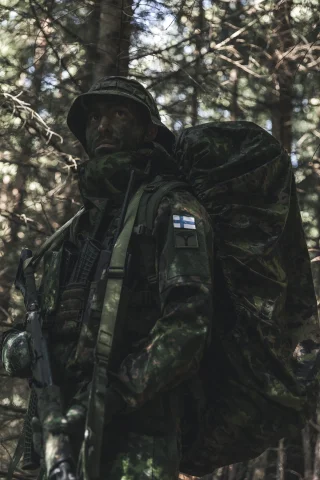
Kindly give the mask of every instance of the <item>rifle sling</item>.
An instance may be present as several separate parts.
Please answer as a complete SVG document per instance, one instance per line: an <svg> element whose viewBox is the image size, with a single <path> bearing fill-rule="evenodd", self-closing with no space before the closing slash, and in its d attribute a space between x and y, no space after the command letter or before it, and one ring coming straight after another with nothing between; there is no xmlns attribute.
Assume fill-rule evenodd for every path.
<svg viewBox="0 0 320 480"><path fill-rule="evenodd" d="M9 464L7 473L6 480L12 480L15 470L23 454L24 448L24 444L25 436L23 431L20 436L13 455Z"/></svg>

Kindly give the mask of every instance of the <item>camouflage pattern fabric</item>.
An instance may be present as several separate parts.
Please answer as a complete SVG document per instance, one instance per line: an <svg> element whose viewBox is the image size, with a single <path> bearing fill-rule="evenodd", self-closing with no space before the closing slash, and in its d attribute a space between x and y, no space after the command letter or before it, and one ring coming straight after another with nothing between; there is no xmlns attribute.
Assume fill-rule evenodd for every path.
<svg viewBox="0 0 320 480"><path fill-rule="evenodd" d="M254 124L237 122L199 126L184 132L177 143L176 156L196 194L208 211L186 190L173 191L163 199L156 214L151 240L134 233L131 243L131 262L126 281L128 307L110 377L112 387L127 402L125 412L113 419L121 434L138 442L153 438L162 439L177 435L181 422L182 438L182 472L198 475L207 474L217 467L256 456L283 436L296 434L313 408L317 385L319 332L309 261L303 234L290 162L276 140ZM58 366L55 379L64 389L66 408L72 405L78 391L85 392L91 378L92 355L102 302L97 297L91 323L80 331L76 322L63 322L51 337L52 359ZM80 186L86 209L71 227L69 241L79 244L95 230L106 208L102 232L112 237L122 195L105 197L104 183L96 190L93 171ZM52 258L55 269L46 268L44 282L48 281L58 296L45 292L42 300L55 319L61 317L63 295L59 284L58 251ZM127 447L117 448L106 470L116 478L123 478L123 469L137 476L136 459L128 439ZM184 218L194 219L195 229L185 230L176 226L174 220ZM155 280L151 278L146 246L154 260ZM157 470L166 479L167 462ZM150 469L151 457L138 459ZM216 258L212 253L213 239L212 224L215 236ZM82 356L75 356L80 337ZM108 441L111 426L106 425L105 436ZM107 444L105 452L109 452L113 445ZM143 443L146 453L152 448ZM213 292L212 269L215 279Z"/></svg>
<svg viewBox="0 0 320 480"><path fill-rule="evenodd" d="M123 193L123 186L128 184L130 171L132 168L132 155L127 152L119 152L110 154L85 162L81 167L81 172L79 176L79 186L81 191L84 190L86 197L91 190L95 198L101 193L108 197L112 195ZM115 184L116 182L115 177L121 176L122 181L118 189Z"/></svg>
<svg viewBox="0 0 320 480"><path fill-rule="evenodd" d="M208 402L208 406L200 423L202 430L182 465L185 471L206 474L215 467L240 461L256 456L283 436L293 436L299 432L307 418L314 412L319 380L319 358L320 332L309 258L301 222L292 167L287 154L273 137L256 125L248 122L227 122L201 125L183 132L177 142L176 156L196 194L211 216L217 256L215 264L215 315L213 324L212 343L201 373Z"/></svg>
<svg viewBox="0 0 320 480"><path fill-rule="evenodd" d="M119 429L118 418L109 427L102 448L102 457L100 478L104 478L112 480L177 480L179 476L179 463L181 455L180 438L178 433L154 436L131 432L126 429ZM83 478L81 472L77 472L79 480ZM80 442L78 441L77 447L80 448Z"/></svg>
<svg viewBox="0 0 320 480"><path fill-rule="evenodd" d="M116 447L112 449L106 445L104 451L101 472L101 477L111 480L177 480L179 476L179 467L180 453L178 443L178 439L176 434L161 436L151 436L134 433L130 433L119 439L119 433L114 432L112 439Z"/></svg>
<svg viewBox="0 0 320 480"><path fill-rule="evenodd" d="M31 358L29 344L29 335L27 332L23 332L15 331L15 334L7 338L5 343L6 347L2 349L2 362L5 369L10 376L20 376L20 378L26 378L30 377L31 372L30 367Z"/></svg>
<svg viewBox="0 0 320 480"><path fill-rule="evenodd" d="M128 316L122 336L122 349L133 353L124 358L114 376L113 386L125 399L132 409L138 408L158 392L172 387L197 370L207 340L211 316L211 286L212 242L211 229L208 217L205 211L189 192L173 192L162 201L155 221L154 246L154 255L159 276L159 292L154 285L150 286L146 273L144 246L139 237L132 238L132 250L135 254L132 259L131 271L134 276L134 288L129 294ZM198 242L195 247L181 248L176 246L176 232L173 226L173 215L185 213L195 218L197 226L194 236ZM65 325L59 331L59 341L54 341L61 354ZM76 366L71 359L69 364L72 368L71 377ZM101 308L97 299L95 308L98 313ZM86 352L82 351L82 359L87 358ZM89 326L90 335L95 335ZM79 226L84 225L79 218ZM88 352L88 357L92 358L92 353ZM66 368L64 375L69 374Z"/></svg>
<svg viewBox="0 0 320 480"><path fill-rule="evenodd" d="M212 263L212 231L209 218L205 210L190 192L175 191L162 200L156 216L154 234L152 238L152 253L154 260L155 282L148 277L148 268L143 238L138 235L133 235L130 248L132 258L126 281L128 308L110 375L111 386L126 402L125 412L115 418L122 435L130 434L154 437L161 443L161 438L177 434L181 412L181 383L197 371L208 340L212 315L212 284L210 267ZM52 289L43 289L42 304L47 306L50 328L49 343L55 382L62 387L66 409L74 405L77 392L85 392L91 379L93 353L101 309L101 296L96 298L89 325L79 330L75 312L68 318L65 309L68 304L67 289L63 289L60 280L63 267L63 245L59 251L48 254L43 283L51 285ZM81 182L81 191L86 209L71 226L67 240L80 247L85 238L97 229L97 224L103 216L103 236L111 237L117 224L121 202L121 194L107 198L102 195L106 190L102 184L99 190L92 180L94 173L85 177L88 181ZM186 240L179 236L173 222L174 215L193 217L196 229L190 230L190 238ZM170 462L154 467L166 478L176 478L171 469ZM81 338L81 354L76 356ZM83 431L78 431L76 437L82 439ZM58 289L59 296L50 295ZM106 425L106 436L108 437L108 425ZM101 168L106 164L103 158ZM170 161L164 158L164 165ZM57 329L53 324L57 320ZM133 463L132 469L138 469ZM158 159L159 149L156 153Z"/></svg>
<svg viewBox="0 0 320 480"><path fill-rule="evenodd" d="M155 222L154 237L156 244L156 270L159 280L159 295L158 306L160 314L137 351L132 353L123 360L117 373L117 380L114 385L132 408L139 407L158 392L172 388L197 371L208 338L212 308L211 295L212 291L210 266L212 262L212 235L209 220L205 211L189 192L173 192L162 200ZM189 230L188 243L180 242L181 229L174 227L173 221L174 215L195 218L196 230ZM142 244L138 258L143 258Z"/></svg>
<svg viewBox="0 0 320 480"><path fill-rule="evenodd" d="M158 131L156 139L157 143L163 145L170 153L176 136L162 123L156 103L151 94L138 81L120 76L110 76L104 77L99 80L91 87L89 91L78 96L73 103L68 114L67 121L69 128L82 144L86 151L88 150L85 133L87 121L88 107L94 98L98 99L102 96L105 98L111 97L112 98L129 99L138 103L147 113L152 123L158 127Z"/></svg>

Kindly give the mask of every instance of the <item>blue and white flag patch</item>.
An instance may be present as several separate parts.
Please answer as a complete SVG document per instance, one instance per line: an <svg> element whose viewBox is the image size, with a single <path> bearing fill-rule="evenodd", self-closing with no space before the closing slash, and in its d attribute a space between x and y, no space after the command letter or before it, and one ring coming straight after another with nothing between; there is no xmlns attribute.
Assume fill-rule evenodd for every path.
<svg viewBox="0 0 320 480"><path fill-rule="evenodd" d="M181 229L191 229L195 230L196 228L195 222L195 218L190 216L187 216L173 215L173 222L174 228Z"/></svg>

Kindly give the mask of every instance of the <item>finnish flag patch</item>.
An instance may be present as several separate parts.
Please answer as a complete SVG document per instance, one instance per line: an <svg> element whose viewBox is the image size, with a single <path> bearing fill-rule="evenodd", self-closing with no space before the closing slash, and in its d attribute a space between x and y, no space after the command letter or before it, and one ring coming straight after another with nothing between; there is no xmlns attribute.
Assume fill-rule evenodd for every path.
<svg viewBox="0 0 320 480"><path fill-rule="evenodd" d="M195 218L190 216L187 216L173 215L173 224L174 228L181 229L191 229L195 230L196 229Z"/></svg>

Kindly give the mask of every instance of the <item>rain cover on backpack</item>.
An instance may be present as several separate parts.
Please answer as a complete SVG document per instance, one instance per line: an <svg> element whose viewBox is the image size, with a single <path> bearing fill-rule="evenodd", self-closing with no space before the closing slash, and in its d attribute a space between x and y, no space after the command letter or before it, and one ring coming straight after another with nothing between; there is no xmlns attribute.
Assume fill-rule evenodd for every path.
<svg viewBox="0 0 320 480"><path fill-rule="evenodd" d="M293 173L289 157L275 138L252 122L226 122L206 124L187 129L181 134L177 142L175 156L198 198L210 214L215 235L216 264L214 270L215 312L213 320L211 345L204 359L200 372L201 386L205 394L206 404L199 403L194 429L186 428L187 433L183 434L183 456L181 471L198 476L212 472L217 467L253 458L270 446L276 445L280 438L298 434L314 405L317 380L319 340L320 336L315 297L308 253L302 227ZM201 398L196 387L192 393Z"/></svg>

